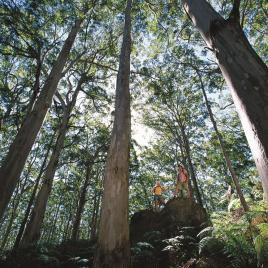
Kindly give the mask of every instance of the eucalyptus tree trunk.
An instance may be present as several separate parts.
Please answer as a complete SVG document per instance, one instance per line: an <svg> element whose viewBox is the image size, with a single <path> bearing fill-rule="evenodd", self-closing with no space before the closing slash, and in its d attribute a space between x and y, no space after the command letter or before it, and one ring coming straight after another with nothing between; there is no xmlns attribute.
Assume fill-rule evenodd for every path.
<svg viewBox="0 0 268 268"><path fill-rule="evenodd" d="M74 221L71 238L74 241L79 239L79 232L80 224L84 207L86 203L86 196L88 187L90 180L91 171L93 166L93 163L87 167L86 173L86 177L82 186L80 192L77 210L75 216Z"/></svg>
<svg viewBox="0 0 268 268"><path fill-rule="evenodd" d="M87 163L86 176L83 184L79 192L79 196L78 205L74 220L71 239L74 240L78 240L79 238L79 232L80 224L85 205L87 200L86 201L86 196L88 188L90 181L90 177L94 162L97 158L101 150L101 149L105 148L105 144L103 144L98 147L93 155L88 159Z"/></svg>
<svg viewBox="0 0 268 268"><path fill-rule="evenodd" d="M180 122L180 127L184 145L189 169L191 175L191 179L193 183L194 189L198 203L202 206L203 206L203 204L197 181L197 179L195 171L192 160L191 154L191 150L188 138L185 132L185 128ZM190 180L189 183L190 185Z"/></svg>
<svg viewBox="0 0 268 268"><path fill-rule="evenodd" d="M49 144L42 164L40 168L40 171L37 178L36 179L33 191L24 214L24 217L20 225L19 231L16 237L14 245L13 250L16 250L19 246L25 227L26 224L35 198L38 188L41 178L44 172L44 171L52 144L54 139L55 133L54 133Z"/></svg>
<svg viewBox="0 0 268 268"><path fill-rule="evenodd" d="M91 221L90 228L91 226L90 235L90 239L92 240L96 239L97 235L97 231L99 215L100 202L101 198L101 193L97 193L95 197L96 197L94 204L93 216Z"/></svg>
<svg viewBox="0 0 268 268"><path fill-rule="evenodd" d="M250 147L261 179L266 200L268 200L268 105L268 68L254 50L247 39L240 25L239 18L240 17L239 10L240 0L235 0L233 9L228 20L226 20L217 13L207 1L203 0L182 0L184 8L191 19L200 32L207 45L214 53L218 61L218 63L226 82L229 87Z"/></svg>
<svg viewBox="0 0 268 268"><path fill-rule="evenodd" d="M129 88L130 66L131 40L131 10L132 0L128 0L125 15L125 22L122 47L120 57L119 69L117 77L116 90L115 113L115 117L110 146L107 159L104 176L104 193L102 205L100 224L97 246L93 267L96 268L125 268L130 267L130 254L128 210L129 210L128 202L129 192L129 163L130 141L131 120L130 111L130 93Z"/></svg>
<svg viewBox="0 0 268 268"><path fill-rule="evenodd" d="M34 163L37 156L37 153L29 165L28 168L26 175L21 186L18 184L15 190L15 193L13 198L12 196L13 202L10 218L7 226L3 240L0 248L2 248L3 249L8 241L9 236L12 229L12 226L17 215L17 210L18 208L24 192L25 192L27 183Z"/></svg>
<svg viewBox="0 0 268 268"><path fill-rule="evenodd" d="M13 202L12 208L10 213L11 213L9 220L7 224L6 230L1 243L1 249L4 249L8 240L12 227L12 226L17 214L17 210L23 193L27 182L27 176L22 186L21 193L19 193L19 188L18 186L16 191L15 189L15 194L12 204Z"/></svg>
<svg viewBox="0 0 268 268"><path fill-rule="evenodd" d="M247 203L245 199L240 185L239 180L233 167L227 151L225 147L225 144L222 136L218 128L217 123L214 118L214 116L210 105L208 99L203 82L202 83L202 78L199 72L197 70L197 73L199 77L201 85L201 89L204 97L206 106L214 129L220 144L221 149L226 163L226 165L230 173L238 195L242 206L245 212L249 210L248 204Z"/></svg>
<svg viewBox="0 0 268 268"><path fill-rule="evenodd" d="M64 229L63 236L62 240L65 241L69 239L70 235L69 236L70 230L72 228L70 228L72 221L74 212L75 212L74 204L72 204L72 205L69 209L67 214L68 216L67 223ZM76 201L72 203L77 203Z"/></svg>
<svg viewBox="0 0 268 268"><path fill-rule="evenodd" d="M76 102L77 96L82 86L84 79L81 78L76 88L71 102L65 107L63 116L62 121L59 128L57 140L54 148L52 153L43 178L43 183L37 195L34 207L33 207L29 222L28 222L21 242L22 246L26 246L29 244L34 243L38 241L40 237L41 227L45 214L47 203L52 187L54 177L57 167L61 151L62 151L66 134L67 132L70 115L74 106Z"/></svg>
<svg viewBox="0 0 268 268"><path fill-rule="evenodd" d="M189 164L187 164L187 160L189 163L189 158L191 163L191 155L186 153L187 156L185 156L184 147L185 147L184 144L185 142L182 141L180 136L177 136L177 141L178 141L181 153L181 157L183 165L188 168L186 169L189 170ZM189 190L190 198L193 198L193 191L192 180L190 176L190 179L188 181L188 186ZM191 176L195 175L194 169L192 168L190 171L191 171ZM179 164L179 162L176 163ZM193 164L192 166L193 167Z"/></svg>
<svg viewBox="0 0 268 268"><path fill-rule="evenodd" d="M36 100L40 90L40 81L42 65L41 54L41 48L38 49L38 54L36 58L36 67L35 76L35 80L32 91L33 91L28 106L27 104L27 109L25 119L26 119L31 112L34 106L34 104Z"/></svg>
<svg viewBox="0 0 268 268"><path fill-rule="evenodd" d="M3 250L5 248L7 241L8 243L8 238L9 238L13 223L15 219L17 214L17 210L19 205L20 198L19 197L17 201L14 201L13 207L12 207L10 219L9 219L6 230L1 243L1 247L0 248Z"/></svg>
<svg viewBox="0 0 268 268"><path fill-rule="evenodd" d="M54 237L55 233L57 228L56 227L59 215L60 207L62 204L62 195L60 199L60 200L56 207L56 211L53 216L53 219L52 217L49 219L52 219L52 223L50 227L48 232L47 233L46 241L51 241L55 240Z"/></svg>
<svg viewBox="0 0 268 268"><path fill-rule="evenodd" d="M95 221L96 215L97 205L97 201L98 195L96 192L93 199L93 209L92 214L89 225L90 228L88 230L88 235L89 239L93 240L95 238L95 234L94 236L94 238L92 234L92 233L96 233L92 230L95 229Z"/></svg>
<svg viewBox="0 0 268 268"><path fill-rule="evenodd" d="M0 169L0 183L1 187L0 204L0 219L1 219L14 190L19 179L27 158L35 141L35 140L42 125L47 112L51 105L53 97L56 91L59 80L60 80L63 69L67 60L76 37L81 27L83 19L77 19L68 36L57 58L45 83L38 99L35 103L32 110L25 119L14 140L9 149L9 151Z"/></svg>

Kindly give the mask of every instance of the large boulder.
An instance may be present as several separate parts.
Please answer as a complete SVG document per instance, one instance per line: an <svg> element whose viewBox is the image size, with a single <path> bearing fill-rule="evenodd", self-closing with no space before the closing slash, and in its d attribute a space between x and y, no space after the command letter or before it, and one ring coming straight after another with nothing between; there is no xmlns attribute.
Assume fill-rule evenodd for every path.
<svg viewBox="0 0 268 268"><path fill-rule="evenodd" d="M162 233L166 237L170 237L176 233L177 227L190 226L195 227L199 229L201 225L203 226L207 225L208 219L207 214L204 208L203 208L193 200L191 199L173 198L167 202L165 207L161 211L157 212L152 210L143 210L135 213L131 219L130 228L130 238L133 243L140 241L144 241L144 234L149 232L158 231Z"/></svg>

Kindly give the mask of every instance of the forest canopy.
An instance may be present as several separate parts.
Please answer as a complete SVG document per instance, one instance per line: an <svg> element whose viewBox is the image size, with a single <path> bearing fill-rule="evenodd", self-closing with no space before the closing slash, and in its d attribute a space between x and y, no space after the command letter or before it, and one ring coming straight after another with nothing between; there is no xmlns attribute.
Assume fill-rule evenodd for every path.
<svg viewBox="0 0 268 268"><path fill-rule="evenodd" d="M265 267L268 263L268 218L267 213L268 185L268 3L264 0L157 0L74 0L0 0L0 254L0 267L31 267L18 257L21 251L31 252L30 247L37 255L44 249L48 250L68 242L75 248L85 246L88 254L76 260L71 260L73 266L69 266L59 257L52 254L56 265L39 267L83 267L83 258L88 267L204 267L200 266L186 266L190 259L203 257L203 247L221 248L229 262L227 267ZM179 194L180 164L187 174L187 197L193 214L204 210L207 216L205 228L213 228L213 235L195 234L195 255L176 257L175 263L164 266L147 266L134 261L155 258L157 246L148 237L140 242L133 239L129 225L139 211L150 211L162 217L168 209L159 206L160 212L156 210L154 186L159 182L163 188L160 194L164 204L177 201L185 202ZM177 239L176 243L166 245L173 252L185 251L190 242L182 242ZM162 233L162 241L173 238ZM12 256L17 256L16 266L12 261ZM239 233L241 239L234 239ZM175 238L181 233L174 233Z"/></svg>

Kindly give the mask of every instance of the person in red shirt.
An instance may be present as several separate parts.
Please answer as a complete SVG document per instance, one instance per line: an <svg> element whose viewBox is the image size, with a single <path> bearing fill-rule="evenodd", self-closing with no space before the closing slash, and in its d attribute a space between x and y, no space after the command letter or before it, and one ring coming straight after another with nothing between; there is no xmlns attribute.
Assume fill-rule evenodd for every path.
<svg viewBox="0 0 268 268"><path fill-rule="evenodd" d="M189 198L190 198L190 193L188 184L189 178L188 172L187 171L185 167L181 164L179 164L178 167L178 174L176 184L175 194L173 195L177 196L181 191L181 195L182 197L184 196L184 192L186 192L186 197Z"/></svg>

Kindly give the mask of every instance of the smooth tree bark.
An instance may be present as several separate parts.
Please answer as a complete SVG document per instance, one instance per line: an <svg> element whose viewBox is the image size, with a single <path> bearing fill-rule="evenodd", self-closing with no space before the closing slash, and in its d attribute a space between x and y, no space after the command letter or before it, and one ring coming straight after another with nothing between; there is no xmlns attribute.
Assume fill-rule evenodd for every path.
<svg viewBox="0 0 268 268"><path fill-rule="evenodd" d="M72 205L69 207L67 212L66 215L68 215L67 218L67 223L65 219L64 221L65 224L62 238L62 241L64 241L68 240L70 236L69 234L71 229L71 225L73 217L74 211L75 213L74 204L70 204ZM76 203L76 201L74 202L73 200L73 203Z"/></svg>
<svg viewBox="0 0 268 268"><path fill-rule="evenodd" d="M55 233L57 230L57 223L59 215L60 209L61 204L62 206L62 196L61 196L59 201L56 207L56 210L53 216L53 218L51 217L49 218L52 218L52 223L48 231L47 230L46 241L50 242L54 240L52 239L55 238ZM43 235L44 237L44 234Z"/></svg>
<svg viewBox="0 0 268 268"><path fill-rule="evenodd" d="M86 201L86 196L88 188L90 181L90 177L94 162L98 156L103 146L101 146L97 148L95 152L92 156L88 162L86 172L86 176L83 184L80 190L78 205L74 220L73 226L71 239L74 240L74 241L79 239L79 232L80 224L85 205L87 200Z"/></svg>
<svg viewBox="0 0 268 268"><path fill-rule="evenodd" d="M185 131L185 128L183 124L181 124L180 120L178 120L178 124L179 124L182 136L182 138L185 150L187 160L189 169L191 175L191 179L193 183L194 193L195 191L196 198L199 204L203 207L203 203L199 189L197 178L191 155L191 150L189 142L189 140ZM190 179L189 181L189 187L190 185ZM191 189L190 186L189 189Z"/></svg>
<svg viewBox="0 0 268 268"><path fill-rule="evenodd" d="M40 89L40 82L42 66L41 51L41 46L40 48L39 46L38 51L36 58L36 67L35 76L35 80L32 91L32 94L28 106L27 104L27 109L25 119L29 116L34 106L34 104L37 99Z"/></svg>
<svg viewBox="0 0 268 268"><path fill-rule="evenodd" d="M97 247L93 267L96 268L126 268L130 266L129 222L128 217L129 207L128 202L129 192L129 163L130 141L131 118L130 111L130 93L129 88L130 66L131 40L131 12L132 0L128 0L125 12L125 22L122 47L121 48L119 67L117 78L116 89L115 116L111 140L104 175L104 191L102 203L100 224L98 238Z"/></svg>
<svg viewBox="0 0 268 268"><path fill-rule="evenodd" d="M65 137L67 132L69 119L76 102L77 96L85 80L83 76L82 76L78 83L74 93L71 101L64 107L64 111L62 120L59 129L57 138L56 143L45 171L41 188L38 193L36 199L35 204L32 210L29 222L27 223L23 237L20 244L24 247L30 244L38 241L40 237L41 228L45 214L47 203L52 187L53 181L57 167L61 151L62 151L64 144Z"/></svg>
<svg viewBox="0 0 268 268"><path fill-rule="evenodd" d="M1 219L18 181L25 164L27 158L29 154L37 136L42 125L48 110L50 107L60 79L62 76L63 69L68 58L76 37L81 28L81 25L84 19L77 19L68 36L45 82L41 92L31 111L25 119L14 140L9 149L9 151L0 169L0 183L1 187L0 204L0 219Z"/></svg>
<svg viewBox="0 0 268 268"><path fill-rule="evenodd" d="M51 149L55 134L55 131L48 146L44 159L40 168L40 171L36 179L33 191L24 214L24 217L20 225L19 231L16 237L14 245L13 250L16 250L19 246L19 244L23 235L24 230L31 211L31 208L34 202L40 181L44 172L44 171L47 161L49 154L49 153Z"/></svg>
<svg viewBox="0 0 268 268"><path fill-rule="evenodd" d="M97 236L97 226L99 215L100 202L101 198L101 193L96 193L94 197L93 209L92 218L91 216L90 231L90 238L91 240L95 240Z"/></svg>
<svg viewBox="0 0 268 268"><path fill-rule="evenodd" d="M268 200L268 105L268 68L254 50L247 39L239 22L240 18L239 10L240 4L240 0L235 0L232 11L228 19L226 20L218 14L208 2L204 0L182 0L183 5L185 10L201 34L207 45L214 53L226 82L231 91L232 97L241 121L261 179L266 200Z"/></svg>
<svg viewBox="0 0 268 268"><path fill-rule="evenodd" d="M12 206L10 210L10 216L2 241L0 249L4 249L10 235L11 229L12 231L12 226L17 215L17 210L20 203L20 201L22 197L22 195L25 189L28 178L28 174L24 181L22 186L21 187L21 191L18 186L17 189L15 191L14 198L13 196Z"/></svg>
<svg viewBox="0 0 268 268"><path fill-rule="evenodd" d="M204 98L206 107L208 111L210 119L212 123L215 132L219 141L220 145L225 161L227 167L230 173L238 195L242 206L245 212L249 211L249 207L245 199L236 173L234 169L231 161L227 152L224 140L218 128L218 126L213 114L206 92L205 87L202 80L201 74L196 70L198 76L200 81L202 93Z"/></svg>
<svg viewBox="0 0 268 268"><path fill-rule="evenodd" d="M176 162L175 173L177 173L177 167L180 162L186 167L189 172L190 170L190 177L188 181L189 192L190 194L190 198L193 198L194 188L193 190L192 182L194 185L194 183L192 179L193 177L195 181L195 186L197 186L197 190L198 190L197 177L196 179L194 166L191 159L191 151L189 143L189 140L185 132L184 127L180 122L180 118L176 115L177 113L173 111L171 107L169 107L169 109L172 114L174 121L176 121L179 126L179 128L173 126L175 125L171 124L170 124L166 122L166 125L171 132L174 136L176 142L179 147L180 152L180 156L179 158L178 151L177 149L175 154L176 158ZM182 128L183 126L183 129L184 137L182 133ZM186 145L188 145L187 147L186 149Z"/></svg>

